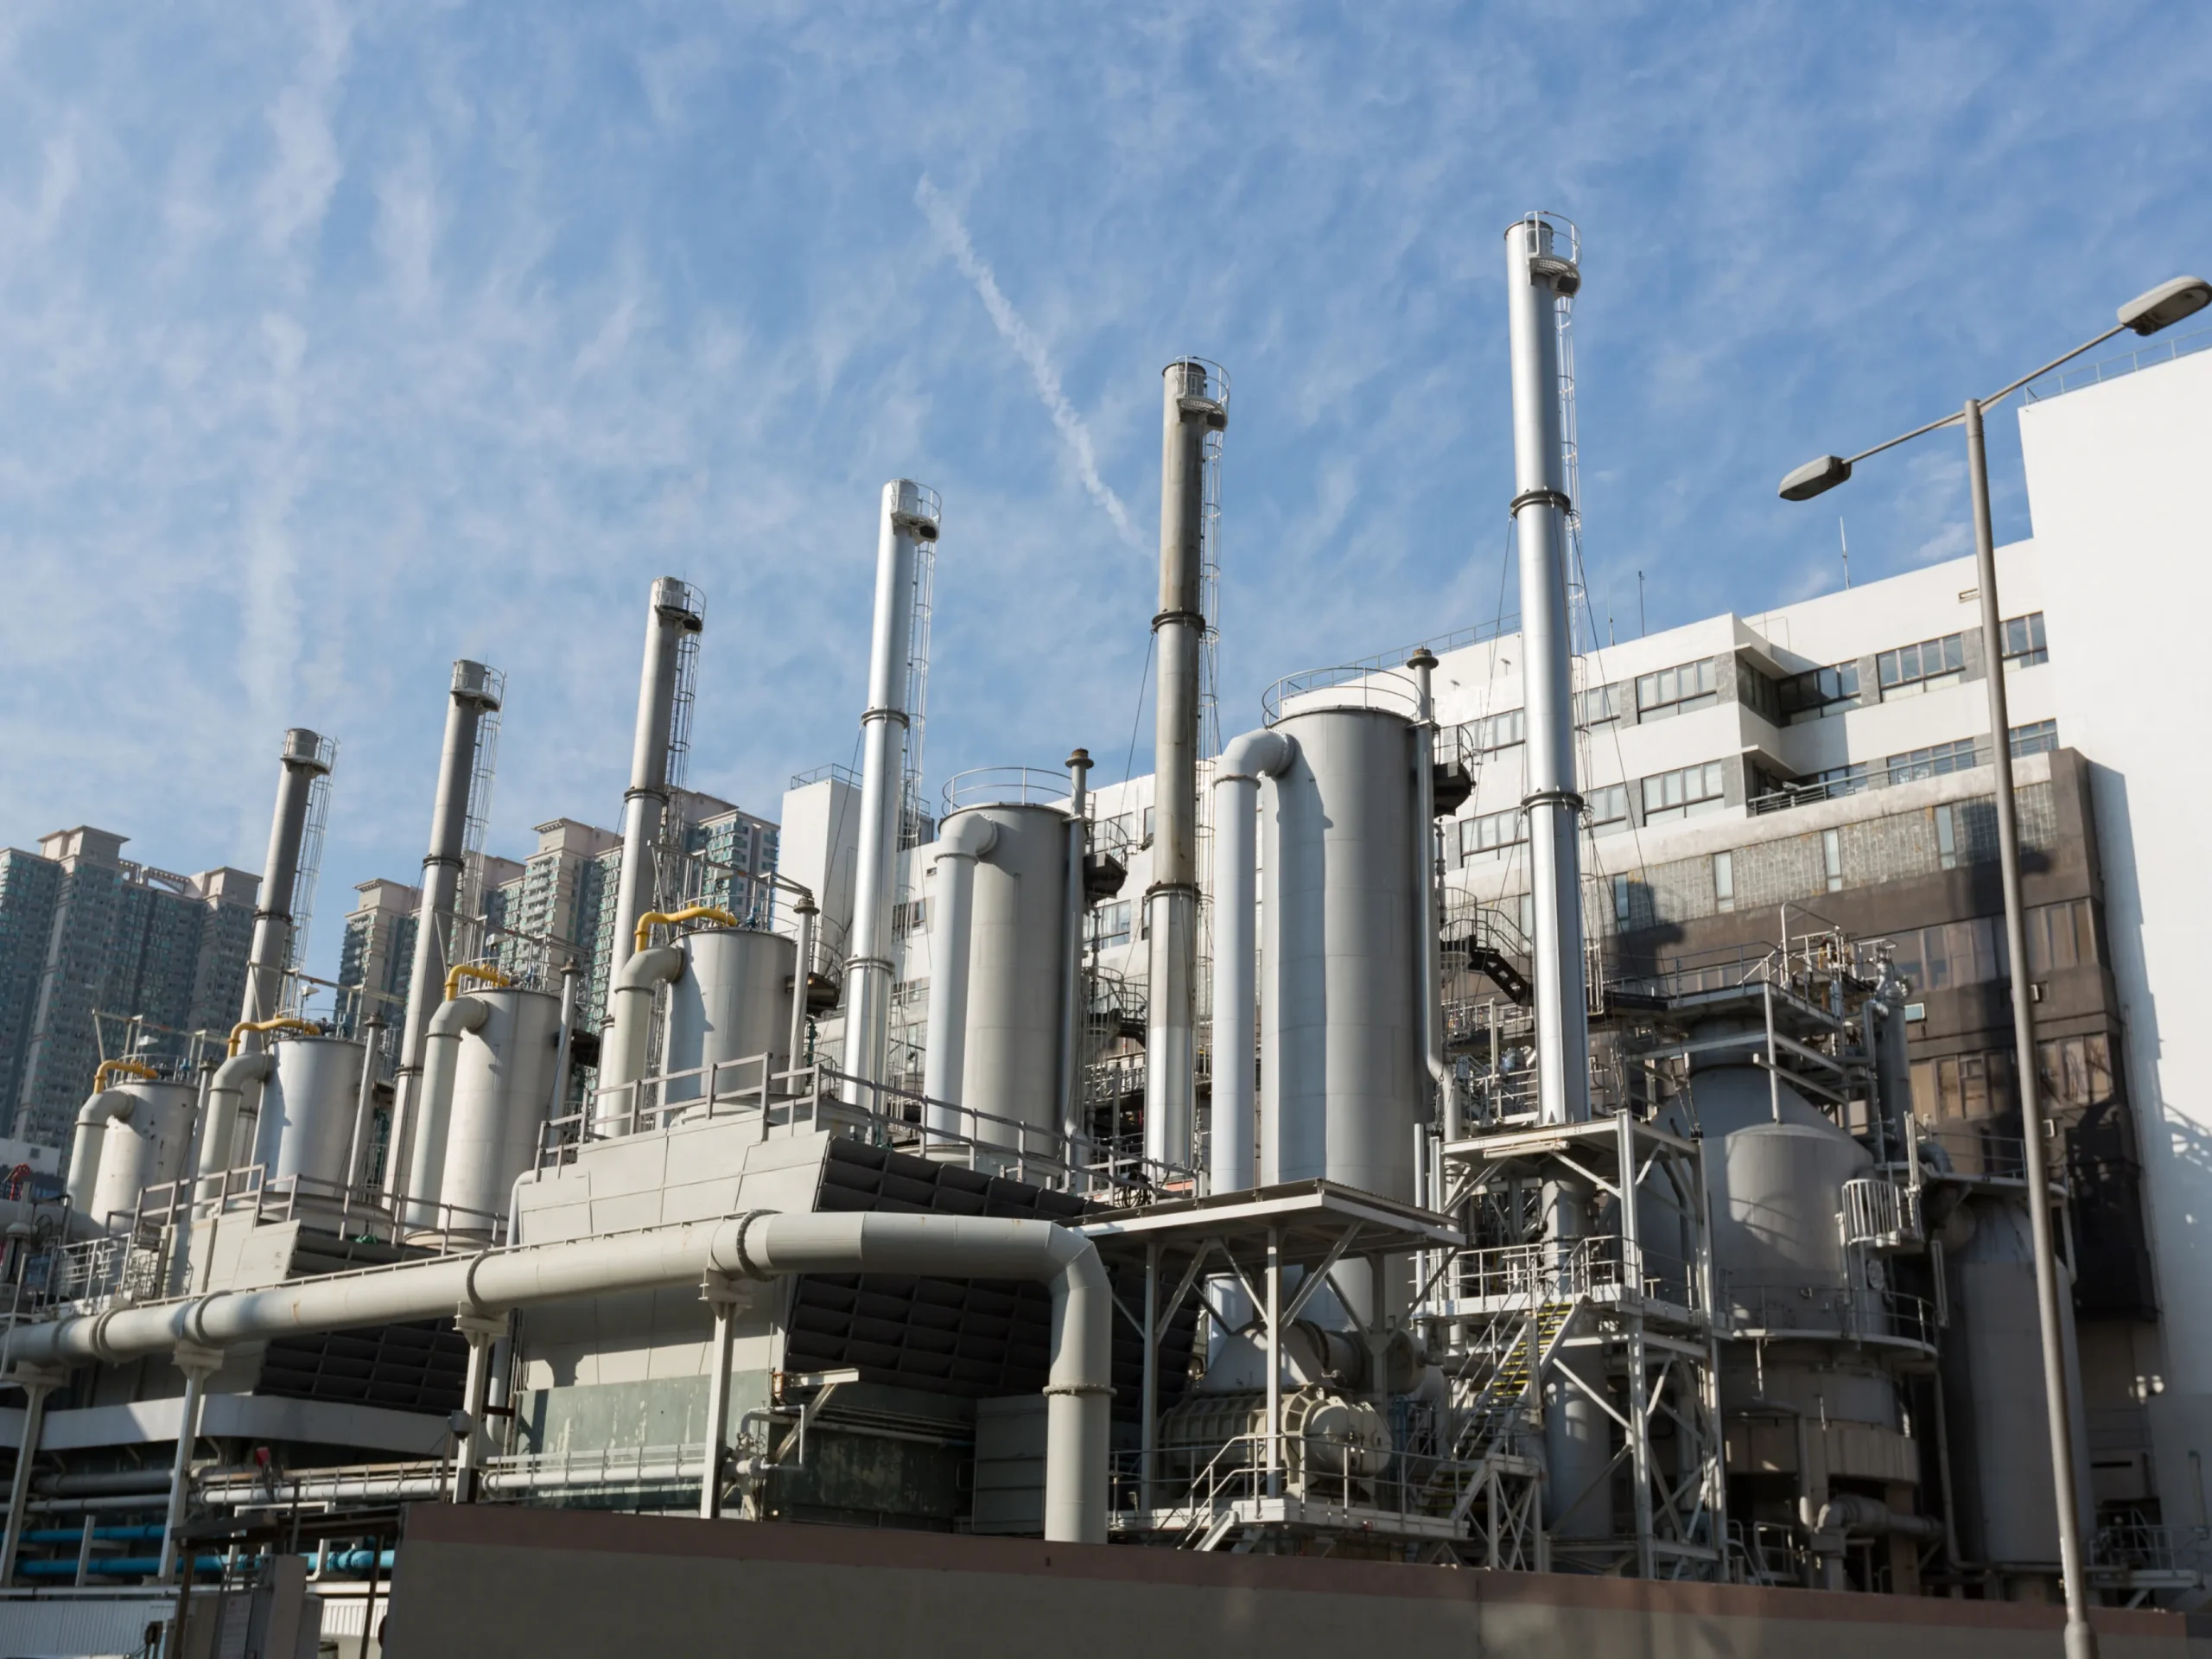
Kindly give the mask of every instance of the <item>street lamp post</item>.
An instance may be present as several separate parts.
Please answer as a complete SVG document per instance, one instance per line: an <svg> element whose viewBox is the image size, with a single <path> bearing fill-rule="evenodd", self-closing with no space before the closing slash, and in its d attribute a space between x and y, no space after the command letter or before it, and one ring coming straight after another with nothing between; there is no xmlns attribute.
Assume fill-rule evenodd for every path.
<svg viewBox="0 0 2212 1659"><path fill-rule="evenodd" d="M2128 329L2147 336L2212 304L2212 283L2188 276L2164 283L2120 308L2118 325L1992 395L1967 401L1961 410L1846 459L1829 454L1790 473L1779 487L1783 499L1806 500L1849 480L1855 463L1943 426L1962 424L1967 442L1979 591L2016 1050L2050 1441L2066 1614L2065 1648L2069 1659L2096 1659L2096 1638L2089 1625L2069 1389L2062 1332L2059 1282L2050 1224L2044 1120L2040 1096L2032 1003L2026 969L2025 931L2003 642L1984 437L1983 411L2032 380Z"/></svg>

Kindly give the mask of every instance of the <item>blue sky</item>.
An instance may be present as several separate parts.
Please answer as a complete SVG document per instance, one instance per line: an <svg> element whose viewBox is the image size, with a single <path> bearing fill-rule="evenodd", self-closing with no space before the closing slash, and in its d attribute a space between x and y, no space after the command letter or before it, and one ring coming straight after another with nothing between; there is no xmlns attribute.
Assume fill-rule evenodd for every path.
<svg viewBox="0 0 2212 1659"><path fill-rule="evenodd" d="M929 769L1056 761L1082 742L1116 776L1128 753L1152 609L1160 365L1185 352L1224 362L1235 387L1224 484L1224 725L1249 724L1267 682L1494 614L1510 492L1501 231L1535 206L1580 222L1586 279L1576 320L1586 545L1595 609L1632 633L1641 569L1651 626L1804 596L1838 583L1835 512L1775 501L1788 467L1916 424L2098 330L2129 295L2212 260L2212 10L2186 4L982 7L962 5L19 5L0 22L0 841L91 820L168 868L259 865L281 728L306 723L340 739L315 952L327 968L353 881L414 872L425 838L447 663L477 654L510 675L492 848L516 854L545 817L619 821L647 582L677 573L708 596L693 784L771 814L790 772L854 753L879 486L911 474L944 495ZM1942 438L1873 464L1840 497L1860 580L1966 550L1962 454ZM1995 427L2000 536L2029 530L2011 418Z"/></svg>

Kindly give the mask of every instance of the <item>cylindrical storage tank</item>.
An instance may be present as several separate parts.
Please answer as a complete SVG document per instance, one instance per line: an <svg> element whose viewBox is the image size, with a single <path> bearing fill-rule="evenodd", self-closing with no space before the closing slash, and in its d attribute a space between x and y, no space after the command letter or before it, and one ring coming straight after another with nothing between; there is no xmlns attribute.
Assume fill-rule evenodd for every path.
<svg viewBox="0 0 2212 1659"><path fill-rule="evenodd" d="M333 1037L286 1037L272 1046L273 1073L262 1092L254 1156L271 1182L295 1176L339 1187L346 1183L354 1116L359 1106L363 1049L359 1043Z"/></svg>
<svg viewBox="0 0 2212 1659"><path fill-rule="evenodd" d="M1404 715L1371 709L1335 709L1290 715L1275 728L1296 740L1297 757L1261 794L1262 1014L1261 1167L1263 1184L1322 1178L1401 1201L1415 1202L1414 1132L1427 1091L1419 1008L1418 890L1412 729Z"/></svg>
<svg viewBox="0 0 2212 1659"><path fill-rule="evenodd" d="M1047 1133L1058 1130L1063 985L1070 955L1066 940L1069 817L1057 806L1001 803L960 809L939 827L943 836L957 818L980 816L995 827L989 852L975 861L968 949L968 995L963 1065L959 1096L961 1130L988 1146L1013 1146L1020 1137L1014 1123ZM931 955L959 949L959 942L931 938ZM1029 1150L1044 1151L1043 1138L1031 1136Z"/></svg>
<svg viewBox="0 0 2212 1659"><path fill-rule="evenodd" d="M706 1067L726 1066L715 1083L724 1092L756 1088L761 1081L757 1066L733 1067L728 1063L766 1054L772 1072L787 1069L791 1001L797 956L793 939L759 930L715 928L694 931L683 937L684 971L669 988L664 1073L701 1072L667 1083L663 1098L666 1103L704 1098L708 1092Z"/></svg>
<svg viewBox="0 0 2212 1659"><path fill-rule="evenodd" d="M1739 1303L1755 1291L1845 1290L1850 1287L1850 1270L1838 1224L1843 1183L1869 1173L1872 1162L1867 1152L1787 1084L1751 1066L1730 1064L1694 1071L1690 1095L1707 1145L1707 1171L1715 1268Z"/></svg>
<svg viewBox="0 0 2212 1659"><path fill-rule="evenodd" d="M92 1190L90 1217L103 1227L115 1212L133 1212L145 1187L180 1179L187 1172L198 1090L189 1084L130 1079L116 1086L137 1103L128 1120L110 1119L101 1144L99 1173Z"/></svg>
<svg viewBox="0 0 2212 1659"><path fill-rule="evenodd" d="M449 1231L489 1236L493 1217L506 1211L514 1182L536 1160L540 1126L548 1116L557 1059L560 1014L559 998L549 993L512 987L470 991L489 1010L481 1029L460 1035L440 1199L448 1209L438 1224Z"/></svg>

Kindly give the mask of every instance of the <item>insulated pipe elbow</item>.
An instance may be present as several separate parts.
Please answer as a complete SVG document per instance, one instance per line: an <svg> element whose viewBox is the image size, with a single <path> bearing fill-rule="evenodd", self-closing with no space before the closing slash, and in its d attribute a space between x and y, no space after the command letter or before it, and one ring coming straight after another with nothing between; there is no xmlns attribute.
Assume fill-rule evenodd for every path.
<svg viewBox="0 0 2212 1659"><path fill-rule="evenodd" d="M953 817L935 843L931 868L935 898L931 923L931 995L925 1033L924 1092L931 1131L937 1134L957 1134L963 1086L975 868L997 845L998 825L978 812Z"/></svg>
<svg viewBox="0 0 2212 1659"><path fill-rule="evenodd" d="M611 996L612 1026L607 1055L600 1071L596 1129L602 1135L621 1132L628 1123L631 1103L625 1092L646 1073L652 999L658 988L677 982L685 970L686 958L679 946L664 945L633 952L618 972Z"/></svg>
<svg viewBox="0 0 2212 1659"><path fill-rule="evenodd" d="M128 1122L136 1108L137 1098L120 1090L100 1089L87 1097L76 1117L66 1192L72 1208L81 1215L87 1211L96 1184L108 1122Z"/></svg>
<svg viewBox="0 0 2212 1659"><path fill-rule="evenodd" d="M246 1090L265 1083L273 1073L274 1056L266 1052L238 1054L226 1059L213 1073L208 1086L207 1109L201 1135L197 1171L201 1177L219 1174L230 1168L233 1141Z"/></svg>
<svg viewBox="0 0 2212 1659"><path fill-rule="evenodd" d="M1262 729L1240 734L1224 747L1214 772L1216 950L1213 958L1213 1058L1208 1184L1214 1193L1250 1190L1256 1183L1256 1024L1258 994L1256 810L1261 778L1282 776L1298 758L1296 741L1281 731Z"/></svg>
<svg viewBox="0 0 2212 1659"><path fill-rule="evenodd" d="M416 1225L435 1225L435 1208L442 1185L452 1102L462 1033L481 1030L490 1015L490 1006L476 997L462 995L442 1003L425 1027L416 1135L413 1144L405 1198L416 1201L410 1216Z"/></svg>

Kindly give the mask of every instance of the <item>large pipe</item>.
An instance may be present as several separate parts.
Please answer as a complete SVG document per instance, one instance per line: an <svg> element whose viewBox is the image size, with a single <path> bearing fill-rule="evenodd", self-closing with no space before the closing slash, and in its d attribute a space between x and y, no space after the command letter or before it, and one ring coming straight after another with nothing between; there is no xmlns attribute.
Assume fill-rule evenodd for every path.
<svg viewBox="0 0 2212 1659"><path fill-rule="evenodd" d="M1421 1015L1425 1064L1437 1091L1437 1120L1445 1141L1457 1140L1462 1131L1456 1079L1447 1058L1442 997L1439 886L1441 878L1435 848L1435 741L1438 730L1433 694L1433 674L1439 660L1424 646L1406 664L1415 677L1419 710L1414 730L1416 804L1414 850L1418 880L1416 950L1420 975ZM1421 1203L1432 1201L1426 1181L1419 1189Z"/></svg>
<svg viewBox="0 0 2212 1659"><path fill-rule="evenodd" d="M461 996L444 1001L431 1019L426 1030L419 1097L419 1124L404 1192L410 1201L406 1219L411 1226L435 1227L447 1156L448 1131L462 1033L482 1030L489 1017L489 1005L473 996Z"/></svg>
<svg viewBox="0 0 2212 1659"><path fill-rule="evenodd" d="M697 1285L712 1275L769 1280L788 1274L873 1273L1040 1281L1051 1287L1045 1534L1049 1541L1106 1542L1112 1299L1095 1246L1079 1233L1046 1221L873 1213L753 1214L443 1257L251 1289L142 1304L21 1327L13 1335L13 1362L27 1368L118 1362L185 1349L215 1351L291 1336L451 1316L458 1310L483 1316L542 1303Z"/></svg>
<svg viewBox="0 0 2212 1659"><path fill-rule="evenodd" d="M658 849L670 798L669 763L682 647L685 638L703 629L702 613L695 592L677 577L662 577L654 582L651 595L635 726L630 786L626 792L622 854L611 944L610 976L618 973L635 949L632 938L639 918L655 907Z"/></svg>
<svg viewBox="0 0 2212 1659"><path fill-rule="evenodd" d="M1082 1122L1081 1089L1084 1010L1084 919L1088 907L1084 868L1089 837L1088 774L1092 760L1086 749L1078 747L1069 755L1070 795L1065 932L1066 960L1063 969L1060 1069L1058 1088L1060 1129L1071 1163L1077 1161L1076 1148L1088 1135L1088 1125Z"/></svg>
<svg viewBox="0 0 2212 1659"><path fill-rule="evenodd" d="M463 871L468 812L483 716L500 707L498 677L484 664L463 659L454 662L429 842L426 854L400 1052L395 1077L393 1114L384 1181L386 1195L398 1195L410 1166L416 1102L429 1023L441 1005L458 891Z"/></svg>
<svg viewBox="0 0 2212 1659"><path fill-rule="evenodd" d="M1255 1185L1257 964L1257 812L1261 778L1281 776L1298 754L1295 740L1280 732L1261 729L1235 738L1223 749L1213 778L1216 845L1213 872L1215 921L1210 1156L1210 1187L1213 1193L1249 1191Z"/></svg>
<svg viewBox="0 0 2212 1659"><path fill-rule="evenodd" d="M88 1212L97 1182L109 1122L128 1122L137 1106L137 1097L119 1090L101 1089L88 1096L76 1117L65 1192L72 1209L81 1216Z"/></svg>
<svg viewBox="0 0 2212 1659"><path fill-rule="evenodd" d="M319 734L302 728L287 731L270 835L259 887L240 1020L255 1023L275 1016L281 1005L284 975L289 964L294 922L293 901L313 785L331 769Z"/></svg>
<svg viewBox="0 0 2212 1659"><path fill-rule="evenodd" d="M848 1096L855 1104L870 1104L867 1085L885 1081L889 1008L894 971L891 951L906 748L911 716L907 702L912 660L918 546L938 539L939 513L936 493L910 480L899 479L883 486L868 702L861 721L864 749L855 900L844 994L844 1070L855 1079Z"/></svg>
<svg viewBox="0 0 2212 1659"><path fill-rule="evenodd" d="M656 989L680 979L687 965L683 950L673 944L636 950L616 973L609 996L612 1026L601 1056L594 1115L594 1133L605 1136L630 1132L636 1126L632 1087L648 1072L652 1014Z"/></svg>
<svg viewBox="0 0 2212 1659"><path fill-rule="evenodd" d="M1535 925L1534 969L1540 1118L1545 1123L1580 1122L1589 1118L1587 1014L1578 839L1581 802L1576 790L1572 698L1572 640L1567 607L1567 480L1562 438L1558 322L1560 302L1578 291L1580 270L1556 242L1552 221L1532 213L1506 232L1516 493L1511 504L1519 550L1528 790L1522 804L1528 817Z"/></svg>
<svg viewBox="0 0 2212 1659"><path fill-rule="evenodd" d="M242 1052L227 1057L215 1071L208 1084L206 1109L200 1128L197 1173L202 1177L219 1175L236 1166L235 1146L245 1094L268 1080L274 1070L273 1054Z"/></svg>
<svg viewBox="0 0 2212 1659"><path fill-rule="evenodd" d="M960 1106L963 1092L976 864L995 847L999 827L980 813L969 812L951 817L932 850L933 899L931 910L931 988L925 1048L925 1095L931 1138L962 1133Z"/></svg>
<svg viewBox="0 0 2212 1659"><path fill-rule="evenodd" d="M1198 922L1197 785L1201 658L1204 648L1203 582L1205 439L1208 431L1225 429L1227 416L1202 362L1181 359L1163 371L1163 457L1158 609L1152 623L1157 643L1154 813L1150 885L1145 893L1148 946L1145 1125L1147 1160L1185 1167L1192 1162L1196 1083L1195 992Z"/></svg>

